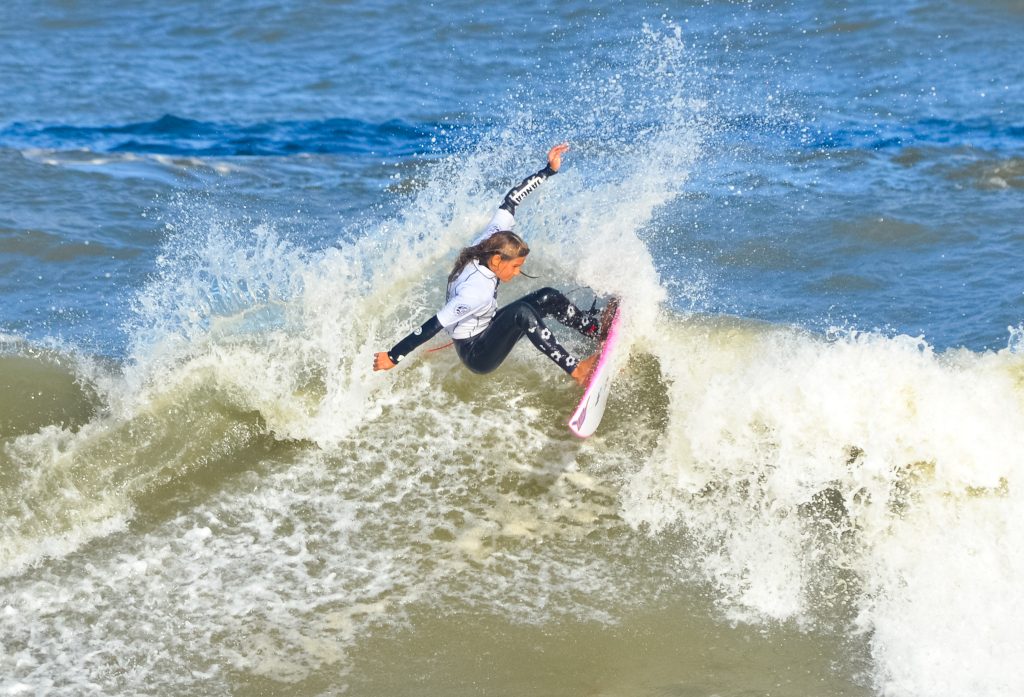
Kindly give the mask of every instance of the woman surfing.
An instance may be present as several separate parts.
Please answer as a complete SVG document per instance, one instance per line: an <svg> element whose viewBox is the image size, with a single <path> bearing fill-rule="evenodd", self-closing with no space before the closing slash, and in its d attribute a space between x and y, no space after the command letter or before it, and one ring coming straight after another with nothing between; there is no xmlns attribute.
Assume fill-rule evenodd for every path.
<svg viewBox="0 0 1024 697"><path fill-rule="evenodd" d="M520 274L529 251L527 243L512 230L516 208L528 195L559 170L562 156L570 149L567 143L552 147L547 156L547 166L524 180L510 190L482 234L468 247L462 249L449 276L445 305L438 313L395 345L391 350L375 353L373 364L374 371L392 369L413 351L443 329L447 331L463 364L474 373L484 374L495 370L507 357L516 343L524 336L539 350L581 385L585 385L596 363L597 354L580 361L556 341L543 319L549 317L587 337L599 337L602 327L597 310L581 311L564 294L553 288L542 288L498 309L496 296L499 283L508 282Z"/></svg>

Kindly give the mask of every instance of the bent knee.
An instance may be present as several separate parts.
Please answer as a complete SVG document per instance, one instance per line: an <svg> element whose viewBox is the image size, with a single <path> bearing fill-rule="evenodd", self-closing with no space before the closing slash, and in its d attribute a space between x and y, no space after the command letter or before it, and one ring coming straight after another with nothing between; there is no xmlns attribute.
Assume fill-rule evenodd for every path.
<svg viewBox="0 0 1024 697"><path fill-rule="evenodd" d="M522 330L527 331L534 329L540 324L540 317L537 309L527 302L516 302L514 310L514 316L515 324Z"/></svg>
<svg viewBox="0 0 1024 697"><path fill-rule="evenodd" d="M561 292L552 287L543 287L532 294L536 301L543 303L561 296Z"/></svg>

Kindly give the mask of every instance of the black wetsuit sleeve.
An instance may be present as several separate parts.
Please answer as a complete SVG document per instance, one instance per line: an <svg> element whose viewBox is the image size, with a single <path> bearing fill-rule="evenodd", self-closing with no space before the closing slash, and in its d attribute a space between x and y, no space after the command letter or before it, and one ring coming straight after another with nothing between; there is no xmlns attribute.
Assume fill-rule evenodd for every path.
<svg viewBox="0 0 1024 697"><path fill-rule="evenodd" d="M542 169L526 178L507 193L499 207L514 215L516 207L531 193L537 188L549 177L555 174L556 170L551 169L549 164Z"/></svg>
<svg viewBox="0 0 1024 697"><path fill-rule="evenodd" d="M415 349L435 336L443 328L436 315L428 320L422 325L396 344L391 350L387 352L390 359L396 364L400 362Z"/></svg>

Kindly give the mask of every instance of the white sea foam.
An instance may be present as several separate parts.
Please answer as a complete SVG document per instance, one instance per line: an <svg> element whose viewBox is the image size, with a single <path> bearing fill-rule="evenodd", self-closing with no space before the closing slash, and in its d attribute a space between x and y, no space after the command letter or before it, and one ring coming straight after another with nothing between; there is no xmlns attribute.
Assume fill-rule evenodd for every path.
<svg viewBox="0 0 1024 697"><path fill-rule="evenodd" d="M1024 430L1023 361L1011 352L976 354L961 350L937 355L921 338L842 334L829 341L792 330L694 325L651 340L669 382L672 405L662 447L633 474L623 512L632 524L686 537L697 551L688 561L718 586L726 614L743 621L836 622L835 608L844 608L871 640L880 692L893 695L1013 694L1024 688L1010 658L1021 651L1013 629L1024 620L1019 590L1024 570L1010 551L1019 547L1024 529L1017 516L1024 459L1019 437Z"/></svg>
<svg viewBox="0 0 1024 697"><path fill-rule="evenodd" d="M245 170L242 166L229 161L206 158L125 152L107 152L101 153L88 150L65 150L26 148L20 152L25 159L50 166L103 172L112 176L165 178L166 174L185 175L195 173L213 173L223 176Z"/></svg>
<svg viewBox="0 0 1024 697"><path fill-rule="evenodd" d="M6 575L0 625L6 640L0 691L47 690L129 692L231 691L243 679L287 683L344 671L359 639L407 623L413 611L455 605L539 624L567 617L608 622L627 605L654 597L668 570L711 580L726 618L755 623L789 621L842 633L853 625L871 642L877 688L892 697L973 694L991 697L1023 691L1013 668L1019 644L1021 567L1006 551L1019 548L1023 364L1019 352L937 354L922 339L861 333L818 338L795 330L673 315L644 237L660 206L680 193L701 150L701 109L676 78L687 70L680 32L649 32L637 70L656 83L643 104L630 102L628 83L583 85L574 102L588 121L563 133L536 133L528 114L432 170L420 192L396 215L323 252L299 249L266 221L241 220L186 195L174 211L159 271L137 298L129 361L117 371L91 366L87 374L105 407L92 422L75 431L48 428L6 444L26 507L5 530L0 569ZM452 254L484 225L498 190L526 172L556 135L574 141L564 172L534 195L517 216L547 283L622 295L631 354L601 437L577 444L562 426L572 399L563 377L526 348L513 354L510 368L484 380L461 372L451 354L423 354L389 374L370 373L371 357L438 308ZM646 131L621 132L617 116L632 108L656 110ZM643 541L623 519L673 557L668 565L637 552ZM140 520L138 509L166 496L171 502ZM194 482L228 469L219 486Z"/></svg>
<svg viewBox="0 0 1024 697"><path fill-rule="evenodd" d="M554 452L546 415L514 427L524 455L517 466L487 462L473 439L487 423L494 423L507 408L500 397L474 404L434 389L432 371L422 368L407 372L403 392L423 406L405 417L367 423L329 454L314 450L241 473L215 494L139 530L112 538L102 554L75 555L32 571L10 586L0 612L0 629L9 640L1 689L13 690L25 684L56 689L122 691L141 687L170 694L201 684L208 690L228 692L239 674L287 684L318 674L344 675L353 643L377 629L401 626L410 607L428 608L456 597L460 606L507 614L522 621L543 623L561 615L609 620L606 600L631 585L606 558L590 553L586 538L613 518L614 499L590 500L599 487ZM376 435L387 422L387 438Z"/></svg>
<svg viewBox="0 0 1024 697"><path fill-rule="evenodd" d="M287 684L324 672L344 674L353 643L380 627L401 626L409 608L451 603L540 625L561 617L610 622L619 608L641 599L650 575L630 576L629 540L606 532L617 527L614 478L632 455L574 441L563 426L572 398L563 376L525 349L512 356L514 369L484 381L459 371L451 354L425 354L391 374L372 374L370 358L439 307L450 257L484 225L497 198L491 180L513 183L520 169L540 166L538 154L525 163L517 141L501 136L436 167L425 187L393 218L345 237L355 240L317 253L295 247L267 221L240 220L186 195L175 202L157 272L135 302L129 360L116 371L91 365L87 375L104 407L94 420L76 431L45 429L9 443L4 455L25 474L13 490L29 504L6 530L1 560L7 579L2 629L11 640L0 690L43 689L179 692L200 683L212 691L229 691L240 676ZM535 248L546 283L583 285L622 296L634 323L652 323L664 292L637 230L679 189L697 152L683 113L650 138L664 138L660 162L673 153L672 169L647 169L640 159L592 183L570 167L519 211L519 225ZM284 442L303 442L281 462L268 457L209 496L193 493L191 483L223 468L231 470L249 449L274 449ZM199 498L180 512L138 522L140 501L186 494ZM496 460L479 439L516 444ZM157 627L174 627L154 651ZM579 455L594 463L588 472L580 471ZM509 400L522 409L509 419ZM543 392L556 384L554 404Z"/></svg>

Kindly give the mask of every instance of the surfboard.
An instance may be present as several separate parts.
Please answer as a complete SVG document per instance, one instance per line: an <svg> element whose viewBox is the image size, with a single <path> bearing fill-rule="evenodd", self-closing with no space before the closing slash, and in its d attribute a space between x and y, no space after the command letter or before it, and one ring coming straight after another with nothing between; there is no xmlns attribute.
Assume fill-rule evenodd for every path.
<svg viewBox="0 0 1024 697"><path fill-rule="evenodd" d="M621 316L621 308L616 308L605 339L601 346L598 362L589 380L585 391L578 405L569 420L568 424L571 431L580 438L587 438L596 431L603 417L612 382L613 374L611 363L620 339L619 329Z"/></svg>

